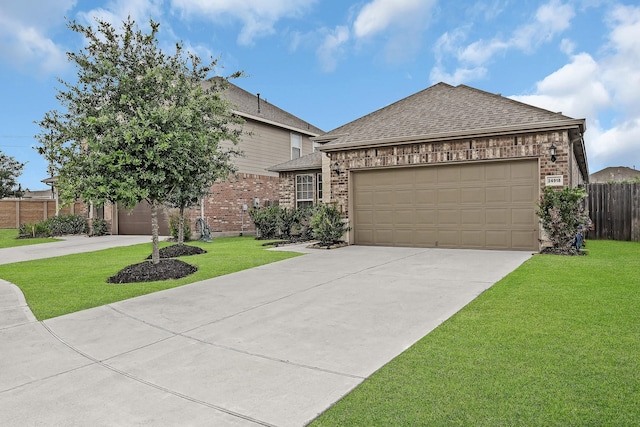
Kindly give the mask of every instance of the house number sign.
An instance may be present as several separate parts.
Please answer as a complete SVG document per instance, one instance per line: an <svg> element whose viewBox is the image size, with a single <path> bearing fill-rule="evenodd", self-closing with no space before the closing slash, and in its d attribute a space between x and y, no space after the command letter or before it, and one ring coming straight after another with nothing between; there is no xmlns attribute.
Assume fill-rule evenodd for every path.
<svg viewBox="0 0 640 427"><path fill-rule="evenodd" d="M563 175L551 175L545 177L545 185L548 186L563 186Z"/></svg>

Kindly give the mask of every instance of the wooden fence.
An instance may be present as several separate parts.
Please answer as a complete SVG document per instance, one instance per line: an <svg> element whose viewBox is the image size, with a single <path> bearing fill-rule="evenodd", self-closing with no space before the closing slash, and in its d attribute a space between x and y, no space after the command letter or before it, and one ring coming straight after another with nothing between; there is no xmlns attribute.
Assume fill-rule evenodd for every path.
<svg viewBox="0 0 640 427"><path fill-rule="evenodd" d="M56 201L52 199L33 200L19 199L2 199L0 202L0 228L19 228L20 224L40 222L56 215ZM66 207L60 210L60 214L86 214L86 206L82 203L78 202L73 205Z"/></svg>
<svg viewBox="0 0 640 427"><path fill-rule="evenodd" d="M589 184L587 188L588 194L588 206L590 217L593 223L593 230L589 231L587 237L593 239L602 239L640 242L640 183L631 183L627 184L616 183L612 184Z"/></svg>

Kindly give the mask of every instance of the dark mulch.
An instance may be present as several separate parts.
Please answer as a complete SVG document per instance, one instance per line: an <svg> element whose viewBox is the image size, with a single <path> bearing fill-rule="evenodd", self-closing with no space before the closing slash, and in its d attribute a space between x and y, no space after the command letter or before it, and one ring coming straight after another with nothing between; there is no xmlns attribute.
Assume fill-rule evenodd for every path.
<svg viewBox="0 0 640 427"><path fill-rule="evenodd" d="M308 248L317 249L335 249L347 246L349 244L343 241L338 241L340 242L326 243L321 243L319 242L309 245Z"/></svg>
<svg viewBox="0 0 640 427"><path fill-rule="evenodd" d="M128 266L115 275L108 278L106 282L118 284L156 281L182 278L194 273L198 270L197 267L176 259L161 259L158 264L154 264L150 261L146 261L141 263Z"/></svg>
<svg viewBox="0 0 640 427"><path fill-rule="evenodd" d="M207 253L207 251L201 248L193 246L176 244L174 245L168 246L160 249L159 252L160 258L177 258L183 256L188 256L202 254ZM150 259L153 257L150 255L145 259Z"/></svg>
<svg viewBox="0 0 640 427"><path fill-rule="evenodd" d="M549 247L544 247L540 252L541 254L560 255L568 256L587 255L587 250L577 250L573 247L569 249L565 249Z"/></svg>

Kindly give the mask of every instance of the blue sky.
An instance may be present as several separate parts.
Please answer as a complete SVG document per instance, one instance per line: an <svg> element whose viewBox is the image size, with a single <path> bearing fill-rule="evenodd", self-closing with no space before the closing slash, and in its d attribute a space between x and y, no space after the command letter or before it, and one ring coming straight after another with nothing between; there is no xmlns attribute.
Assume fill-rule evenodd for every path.
<svg viewBox="0 0 640 427"><path fill-rule="evenodd" d="M159 40L169 52L176 41L183 41L187 48L205 58L218 57L223 76L242 69L249 76L234 83L327 131L437 83L464 84L579 118L587 118L586 146L591 173L609 166L640 167L640 5L635 1L577 0L463 0L459 1L425 0L99 0L0 0L0 150L27 164L19 181L32 190L46 188L40 181L46 177L46 163L33 149L39 129L33 122L41 119L46 111L60 107L55 98L56 77L72 82L77 72L66 60L65 52L79 50L83 41L66 27L66 18L90 24L95 16L117 24L130 15L145 28L150 18L161 23Z"/></svg>

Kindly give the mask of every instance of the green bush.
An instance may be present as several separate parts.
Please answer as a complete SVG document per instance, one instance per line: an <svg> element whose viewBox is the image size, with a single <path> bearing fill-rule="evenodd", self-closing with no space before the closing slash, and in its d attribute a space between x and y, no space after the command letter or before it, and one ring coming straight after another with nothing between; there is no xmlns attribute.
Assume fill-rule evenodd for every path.
<svg viewBox="0 0 640 427"><path fill-rule="evenodd" d="M52 217L45 221L49 223L49 229L52 236L85 234L88 230L87 219L84 215L76 215L71 214L67 215L63 215Z"/></svg>
<svg viewBox="0 0 640 427"><path fill-rule="evenodd" d="M179 230L180 214L172 214L169 218L169 227L172 238L178 239ZM187 241L191 239L192 234L189 219L185 217L184 220L184 225L183 229L184 233L184 240Z"/></svg>
<svg viewBox="0 0 640 427"><path fill-rule="evenodd" d="M591 222L585 207L584 199L586 198L587 194L583 188L576 187L572 188L565 188L559 191L555 190L551 187L546 186L538 204L537 214L541 221L543 227L553 246L554 251L558 253L570 254L576 252L571 247L578 232L585 228L589 227Z"/></svg>
<svg viewBox="0 0 640 427"><path fill-rule="evenodd" d="M311 219L312 236L319 241L321 245L329 246L330 245L342 241L343 235L351 229L343 222L343 217L336 207L332 205L320 205Z"/></svg>
<svg viewBox="0 0 640 427"><path fill-rule="evenodd" d="M106 220L99 218L94 218L92 221L92 236L102 236L108 234L109 230L108 229L108 225L106 221Z"/></svg>
<svg viewBox="0 0 640 427"><path fill-rule="evenodd" d="M35 223L25 223L20 225L19 230L19 238L34 238L51 237L51 234L49 224L47 221L43 221Z"/></svg>
<svg viewBox="0 0 640 427"><path fill-rule="evenodd" d="M85 216L69 214L52 217L46 220L35 223L29 223L21 224L19 228L19 238L48 237L75 234L82 234L87 233L87 220Z"/></svg>
<svg viewBox="0 0 640 427"><path fill-rule="evenodd" d="M280 208L278 211L278 225L279 233L282 238L290 240L292 238L292 234L294 227L297 223L297 209Z"/></svg>
<svg viewBox="0 0 640 427"><path fill-rule="evenodd" d="M253 209L248 212L255 225L258 236L258 238L265 239L277 238L280 232L279 228L280 216L280 207L276 205Z"/></svg>
<svg viewBox="0 0 640 427"><path fill-rule="evenodd" d="M298 237L302 240L311 240L313 237L313 231L311 227L311 219L315 213L317 208L315 207L305 207L296 209L296 230Z"/></svg>

